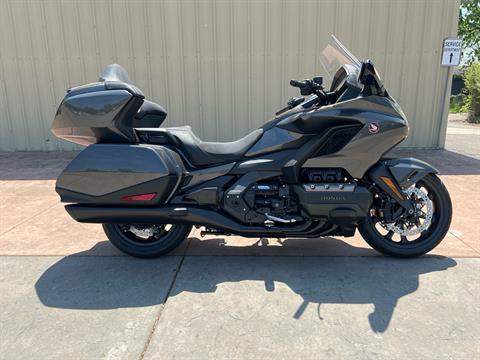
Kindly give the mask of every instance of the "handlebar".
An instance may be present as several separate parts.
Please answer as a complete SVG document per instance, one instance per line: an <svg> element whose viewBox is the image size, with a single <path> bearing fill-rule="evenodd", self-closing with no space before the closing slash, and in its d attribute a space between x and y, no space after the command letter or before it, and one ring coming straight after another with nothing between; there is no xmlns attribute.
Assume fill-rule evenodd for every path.
<svg viewBox="0 0 480 360"><path fill-rule="evenodd" d="M301 89L302 89L308 86L306 80L304 81L291 80L290 83L291 86L300 88Z"/></svg>
<svg viewBox="0 0 480 360"><path fill-rule="evenodd" d="M315 94L318 98L316 103L322 106L335 102L336 98L335 92L328 92L324 91L322 84L323 80L321 77L316 77L312 79L306 79L302 81L294 80L290 80L290 85L294 87L299 87L301 94L305 96Z"/></svg>
<svg viewBox="0 0 480 360"><path fill-rule="evenodd" d="M298 87L300 89L301 95L307 96L315 93L318 91L323 89L322 85L321 87L321 82L319 83L315 82L315 80L306 79L302 81L292 80L290 81L290 85L294 87Z"/></svg>
<svg viewBox="0 0 480 360"><path fill-rule="evenodd" d="M331 92L325 92L322 85L323 79L320 77L315 77L312 79L306 79L302 81L294 80L290 80L290 85L294 87L299 87L301 94L305 96L315 94L317 97L315 104L322 106L334 103L338 96L335 91Z"/></svg>
<svg viewBox="0 0 480 360"><path fill-rule="evenodd" d="M315 104L322 106L334 103L337 99L338 95L334 92L328 92L324 91L322 84L323 80L321 77L315 77L312 79L306 79L302 81L295 80L291 80L290 83L291 86L296 87L300 89L301 94L305 96L313 94L317 96L310 98L306 103L304 98L294 98L290 99L286 107L280 110L276 114L277 116L303 103L302 107L307 108Z"/></svg>

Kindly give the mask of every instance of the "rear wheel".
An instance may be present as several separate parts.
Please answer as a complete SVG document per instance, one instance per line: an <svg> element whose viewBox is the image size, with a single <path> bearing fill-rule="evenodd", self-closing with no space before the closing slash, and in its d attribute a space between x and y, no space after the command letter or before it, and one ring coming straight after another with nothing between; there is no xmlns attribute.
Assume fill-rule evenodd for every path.
<svg viewBox="0 0 480 360"><path fill-rule="evenodd" d="M447 190L439 178L433 174L429 174L412 187L403 190L406 197L411 201L414 206L412 213L403 215L394 222L385 222L384 213L379 196L376 196L374 203L370 211L370 215L358 227L361 235L374 249L388 255L399 257L410 257L422 255L428 252L438 245L444 238L449 228L452 215L452 204Z"/></svg>
<svg viewBox="0 0 480 360"><path fill-rule="evenodd" d="M105 233L114 246L125 253L135 257L150 258L161 256L171 251L187 238L193 226L180 224L168 225L144 224L103 224L103 228Z"/></svg>

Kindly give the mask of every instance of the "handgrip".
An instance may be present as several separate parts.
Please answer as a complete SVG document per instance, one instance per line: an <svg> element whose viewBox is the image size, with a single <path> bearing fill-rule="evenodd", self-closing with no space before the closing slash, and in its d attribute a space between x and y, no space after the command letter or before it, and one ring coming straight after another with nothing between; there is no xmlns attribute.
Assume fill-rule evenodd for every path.
<svg viewBox="0 0 480 360"><path fill-rule="evenodd" d="M290 85L294 87L303 88L305 88L307 85L308 84L304 81L290 80Z"/></svg>
<svg viewBox="0 0 480 360"><path fill-rule="evenodd" d="M313 94L317 89L318 85L316 85L313 81L309 79L302 80L304 81L291 80L290 83L291 86L298 87L300 90L301 95L305 96Z"/></svg>

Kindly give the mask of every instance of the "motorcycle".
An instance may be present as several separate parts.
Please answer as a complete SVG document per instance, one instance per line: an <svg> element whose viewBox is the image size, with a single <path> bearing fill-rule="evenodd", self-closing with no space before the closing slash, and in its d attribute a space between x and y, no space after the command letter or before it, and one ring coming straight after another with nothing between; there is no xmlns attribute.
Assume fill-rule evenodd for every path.
<svg viewBox="0 0 480 360"><path fill-rule="evenodd" d="M170 252L188 236L193 226L204 227L202 234L287 238L296 237L353 236L357 229L370 246L384 254L400 257L418 256L427 253L442 241L448 231L452 214L451 200L434 167L416 158L389 158L384 155L407 137L409 129L407 120L399 105L386 90L371 60L360 61L333 36L322 54L327 73L336 68L329 90L324 89L322 76L289 83L300 90L301 96L290 99L286 107L276 113L275 118L239 140L231 142L205 142L194 134L190 126L160 128L167 115L163 107L145 99L143 94L130 80L125 70L116 64L108 65L97 82L69 89L58 109L52 127L53 133L59 138L87 146L63 171L56 181L56 190L71 217L81 223L101 223L109 240L121 251L136 257L156 257Z"/></svg>

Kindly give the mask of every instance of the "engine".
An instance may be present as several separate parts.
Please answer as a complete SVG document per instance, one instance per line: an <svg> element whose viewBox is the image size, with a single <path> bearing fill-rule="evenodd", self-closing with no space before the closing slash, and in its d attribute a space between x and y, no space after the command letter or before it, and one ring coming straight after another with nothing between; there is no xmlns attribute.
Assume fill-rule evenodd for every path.
<svg viewBox="0 0 480 360"><path fill-rule="evenodd" d="M313 183L344 183L348 181L348 177L344 170L339 168L326 168L324 169L304 169L302 173L302 178L304 182Z"/></svg>
<svg viewBox="0 0 480 360"><path fill-rule="evenodd" d="M226 211L244 222L252 224L267 224L274 219L278 222L287 224L296 222L303 219L298 215L298 204L292 186L280 182L267 182L257 183L251 186L243 195L237 195L231 191L226 193L224 201Z"/></svg>
<svg viewBox="0 0 480 360"><path fill-rule="evenodd" d="M255 225L261 224L267 227L274 226L293 226L297 223L308 220L328 221L343 227L345 223L354 223L367 215L372 199L371 193L364 187L358 185L343 169L306 169L302 172L301 183L297 184L289 184L281 180L255 183L246 189L241 186L235 186L226 191L223 198L223 209L232 216L244 223Z"/></svg>
<svg viewBox="0 0 480 360"><path fill-rule="evenodd" d="M293 214L298 212L298 206L291 192L291 188L289 185L280 183L257 183L248 190L245 195L244 198L247 204L252 210L247 215L247 221L250 222L257 218L254 213L264 214L268 214L282 217L288 214ZM290 220L292 218L286 218L286 220Z"/></svg>

